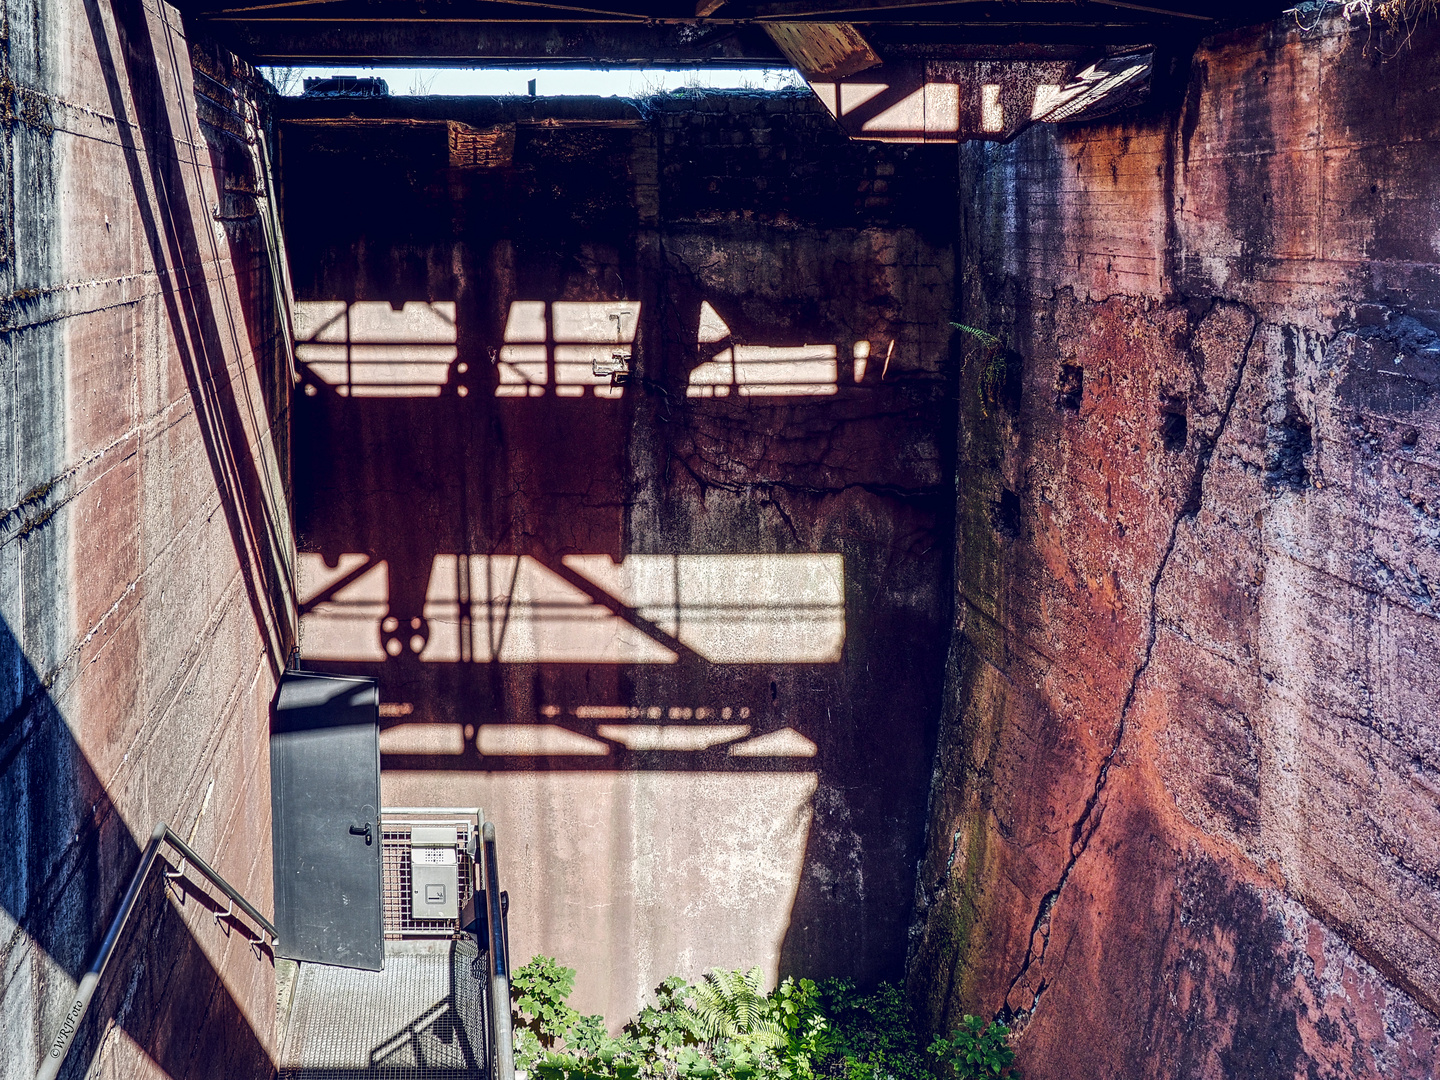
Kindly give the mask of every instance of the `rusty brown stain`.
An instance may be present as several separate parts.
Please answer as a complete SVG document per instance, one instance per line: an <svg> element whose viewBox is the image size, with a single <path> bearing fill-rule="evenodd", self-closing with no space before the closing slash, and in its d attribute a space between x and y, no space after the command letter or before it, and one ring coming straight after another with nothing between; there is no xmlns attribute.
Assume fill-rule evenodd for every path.
<svg viewBox="0 0 1440 1080"><path fill-rule="evenodd" d="M448 125L450 160L451 168L495 168L509 166L513 157L516 136L514 124L506 124L484 129L479 129L457 121L450 121Z"/></svg>
<svg viewBox="0 0 1440 1080"><path fill-rule="evenodd" d="M765 22L764 30L801 73L810 78L843 78L879 65L883 62L855 27L848 23L815 23Z"/></svg>

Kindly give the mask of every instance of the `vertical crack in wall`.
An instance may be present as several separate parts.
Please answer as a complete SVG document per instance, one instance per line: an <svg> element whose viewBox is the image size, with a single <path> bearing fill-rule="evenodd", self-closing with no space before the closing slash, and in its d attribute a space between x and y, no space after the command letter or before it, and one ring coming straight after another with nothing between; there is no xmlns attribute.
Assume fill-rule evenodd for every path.
<svg viewBox="0 0 1440 1080"><path fill-rule="evenodd" d="M1248 365L1249 355L1261 322L1253 310L1245 308L1252 320L1233 382L1228 389L1220 420L1213 435L1199 454L1186 498L1182 501L1170 525L1168 540L1149 585L1149 604L1147 634L1143 655L1133 674L1121 706L1114 738L1100 765L1092 790L1071 830L1070 852L1057 882L1041 899L1022 964L1007 988L1005 999L996 1017L1019 1032L1029 1022L1048 984L1042 977L1033 992L1029 1005L1015 1010L1009 1000L1035 964L1043 963L1048 947L1051 930L1050 919L1068 880L1102 821L1104 809L1100 802L1112 767L1127 733L1130 714L1140 681L1150 665L1158 633L1157 594L1175 548L1182 523L1198 514L1202 501L1199 496L1213 455L1226 431Z"/></svg>

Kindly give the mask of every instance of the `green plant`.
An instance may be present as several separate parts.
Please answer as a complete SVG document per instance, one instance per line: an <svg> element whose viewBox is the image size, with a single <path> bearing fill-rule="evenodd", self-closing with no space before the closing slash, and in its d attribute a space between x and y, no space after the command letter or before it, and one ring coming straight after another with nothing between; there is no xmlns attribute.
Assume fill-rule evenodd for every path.
<svg viewBox="0 0 1440 1080"><path fill-rule="evenodd" d="M1014 1066L1014 1052L1010 1044L1010 1028L996 1021L987 1022L980 1017L965 1015L960 1028L955 1030L949 1038L937 1036L929 1048L929 1052L939 1058L943 1069L958 1080L979 1080L983 1078L1000 1077L1020 1079L1020 1070Z"/></svg>
<svg viewBox="0 0 1440 1080"><path fill-rule="evenodd" d="M874 993L862 994L849 981L785 978L774 991L764 993L762 971L712 970L693 985L674 975L656 987L653 1004L646 1004L618 1037L609 1035L601 1016L582 1016L568 1004L576 973L547 957L537 957L513 974L517 1065L541 1080L937 1080L936 1064L922 1053L906 999L897 987L882 984ZM940 1063L945 1080L1001 1074L956 1072L949 1050Z"/></svg>
<svg viewBox="0 0 1440 1080"><path fill-rule="evenodd" d="M827 980L822 986L826 1011L831 1021L836 1050L846 1080L933 1080L934 1069L922 1052L920 1043L914 1031L911 1010L902 992L892 984L881 984L872 994L860 994L849 980Z"/></svg>
<svg viewBox="0 0 1440 1080"><path fill-rule="evenodd" d="M1003 345L1000 338L983 329L956 322L950 322L953 327L962 331L973 338L984 348L991 350L999 349Z"/></svg>
<svg viewBox="0 0 1440 1080"><path fill-rule="evenodd" d="M518 1013L514 1027L516 1064L543 1080L633 1080L640 1072L636 1040L627 1034L617 1038L610 1036L601 1015L583 1016L567 1003L577 974L574 969L561 966L553 958L537 956L512 974L512 999Z"/></svg>
<svg viewBox="0 0 1440 1080"><path fill-rule="evenodd" d="M696 1041L684 1000L690 985L681 977L669 976L655 989L656 1003L644 1005L638 1015L626 1027L625 1032L635 1045L642 1075L649 1077L666 1076L666 1065L677 1061L682 1048L692 1047Z"/></svg>
<svg viewBox="0 0 1440 1080"><path fill-rule="evenodd" d="M951 326L963 332L979 345L981 369L977 380L977 394L981 400L982 415L988 416L987 406L997 404L1008 375L1008 358L1003 342L999 337L983 329L952 321Z"/></svg>
<svg viewBox="0 0 1440 1080"><path fill-rule="evenodd" d="M839 1048L838 1041L823 1010L822 993L812 980L787 977L770 997L770 1003L785 1039L777 1071L784 1080L812 1080L819 1065Z"/></svg>
<svg viewBox="0 0 1440 1080"><path fill-rule="evenodd" d="M573 989L576 970L559 965L553 958L536 956L526 964L513 972L511 984L512 1000L519 1014L516 1030L522 1027L534 1035L540 1047L548 1049L563 1041L579 1018L579 1013L566 1003Z"/></svg>
<svg viewBox="0 0 1440 1080"><path fill-rule="evenodd" d="M691 987L687 1007L692 1031L698 1039L709 1043L732 1042L757 1050L774 1049L785 1043L783 1030L772 1013L768 997L759 990L764 975L758 967L745 972L714 969Z"/></svg>

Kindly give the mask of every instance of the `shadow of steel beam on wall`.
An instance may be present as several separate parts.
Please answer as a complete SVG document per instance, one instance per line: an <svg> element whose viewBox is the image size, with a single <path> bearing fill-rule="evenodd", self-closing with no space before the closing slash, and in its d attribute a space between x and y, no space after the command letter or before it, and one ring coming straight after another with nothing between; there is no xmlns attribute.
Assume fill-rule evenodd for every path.
<svg viewBox="0 0 1440 1080"><path fill-rule="evenodd" d="M680 663L692 665L705 662L693 649L625 603L564 563L563 559L550 557L537 547L530 555L546 569L583 593L596 604L604 608L656 642L676 653Z"/></svg>
<svg viewBox="0 0 1440 1080"><path fill-rule="evenodd" d="M295 635L286 592L276 570L284 564L281 535L240 416L199 242L192 218L192 200L204 201L201 190L190 191L179 158L148 15L141 0L84 0L85 10L154 269L232 541L253 615L267 648L272 674L278 677ZM111 9L124 77L138 122L131 128L118 65L100 4ZM243 355L233 316L227 309L227 326L239 360ZM171 41L171 63L177 91L185 85ZM198 154L193 136L185 153ZM172 32L161 14L161 25L168 36ZM181 115L188 115L186 102L181 101Z"/></svg>
<svg viewBox="0 0 1440 1080"><path fill-rule="evenodd" d="M21 1005L6 998L30 997L37 987L46 986L45 998L35 995L40 1054L48 1051L73 992L44 969L57 965L73 985L88 966L139 859L140 846L73 736L68 724L5 621L0 618L0 667L16 673L20 690L16 707L0 721L0 813L21 841L0 846L0 907L20 931L9 943L11 971L29 967L33 975L8 982L0 996L0 1013L14 1017ZM112 1026L117 1027L173 1080L206 1080L219 1076L266 1076L271 1066L268 1051L167 894L164 875L152 870L141 901L73 1044L61 1076L74 1079L87 1075ZM197 901L205 913L224 914L216 899L186 883L179 902ZM241 943L242 923L222 919L212 929ZM45 954L25 962L22 954L31 947ZM249 962L270 963L267 949Z"/></svg>

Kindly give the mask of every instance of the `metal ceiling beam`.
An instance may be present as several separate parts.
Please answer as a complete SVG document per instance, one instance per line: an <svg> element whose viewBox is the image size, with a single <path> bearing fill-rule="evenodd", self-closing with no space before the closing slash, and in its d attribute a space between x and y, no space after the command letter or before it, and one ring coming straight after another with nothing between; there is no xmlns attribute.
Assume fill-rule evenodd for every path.
<svg viewBox="0 0 1440 1080"><path fill-rule="evenodd" d="M322 22L210 22L211 28L240 54L255 63L284 65L389 64L416 66L503 66L548 67L612 65L697 65L742 67L785 66L788 62L761 28L724 26L683 34L674 26L568 23L482 23L456 24L425 20L402 23L368 21Z"/></svg>
<svg viewBox="0 0 1440 1080"><path fill-rule="evenodd" d="M1164 23L1186 20L1207 23L1224 22L1226 12L1220 9L1198 12L1156 0L1149 4L1126 0L806 0L805 4L783 3L758 6L748 12L732 10L702 20L692 16L648 13L620 0L607 4L602 0L583 6L558 0L493 0L425 6L408 3L378 3L349 0L272 0L222 4L191 12L195 18L207 21L268 21L276 19L333 22L361 20L379 22L419 21L443 23L467 22L592 24L618 22L703 28L766 22L844 22L860 25L934 23L943 25L998 22L1041 26L1059 23Z"/></svg>
<svg viewBox="0 0 1440 1080"><path fill-rule="evenodd" d="M1238 0L975 0L728 0L706 18L695 17L696 0L179 0L189 17L207 26L242 55L261 64L333 64L586 66L627 65L788 66L788 61L763 28L767 25L822 22L854 24L881 58L1044 57L1059 51L1185 42L1223 27L1271 17L1284 5L1278 0L1242 6Z"/></svg>

